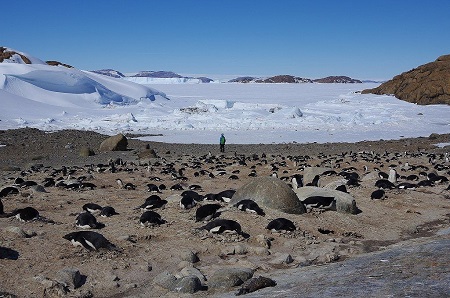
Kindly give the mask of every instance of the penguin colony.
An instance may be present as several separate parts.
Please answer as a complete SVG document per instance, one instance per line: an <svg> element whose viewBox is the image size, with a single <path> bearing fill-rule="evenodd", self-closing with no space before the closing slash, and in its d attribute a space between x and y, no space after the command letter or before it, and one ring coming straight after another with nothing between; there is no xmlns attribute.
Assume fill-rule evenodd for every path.
<svg viewBox="0 0 450 298"><path fill-rule="evenodd" d="M121 251L115 243L103 235L103 230L107 231L109 223L114 220L131 221L138 227L164 230L166 225L177 224L176 220L165 218L167 208L177 208L180 214L188 213L197 230L213 234L234 234L247 240L253 236L246 232L248 227L239 222L239 218L245 213L251 216L265 218L266 223L263 227L269 235L274 232L290 233L302 228L295 223L295 217L287 214L283 217L268 217L265 208L252 200L243 200L232 205L228 204L244 177L273 176L285 181L294 189L306 186L320 187L321 181L333 177L341 177L346 182L336 187L337 190L350 193L362 185L362 177L368 173L370 168L378 176L369 199L374 201L389 200L390 194L402 191L413 191L420 188L441 187L443 192L450 192L449 180L450 168L446 155L427 154L422 152L414 153L391 153L377 154L369 152L350 152L332 156L320 155L316 157L304 156L251 155L217 156L210 155L181 157L177 160L169 161L163 158L153 164L143 165L113 161L106 164L88 165L83 167L71 166L56 168L41 166L22 171L19 177L9 177L10 185L6 185L0 189L0 217L25 222L41 221L47 224L57 225L61 232L61 238L89 252L104 250ZM89 202L70 202L80 207L71 220L72 224L52 220L53 210L42 210L33 199L27 201L28 206L16 206L12 203L14 198L27 193L36 185L43 185L47 192L65 192L70 198L70 193L94 194ZM336 202L334 197L310 196L303 201L308 210L334 210ZM126 209L124 203L113 206L108 205L101 191L109 188L119 189L124 202L129 201L134 206ZM313 166L329 167L333 169L316 176L310 181L304 181L303 170ZM229 189L218 189L214 192L205 192L206 188L211 189L217 180L228 181ZM403 161L421 157L429 161L422 164L410 164ZM118 176L113 184L99 179L104 175ZM325 234L334 232L320 227L317 232ZM360 169L350 166L350 162L364 164ZM393 181L387 172L394 169L395 177ZM246 287L240 294L249 291ZM276 283L267 282L269 287ZM136 175L144 178L135 179ZM102 216L102 222L97 220Z"/></svg>

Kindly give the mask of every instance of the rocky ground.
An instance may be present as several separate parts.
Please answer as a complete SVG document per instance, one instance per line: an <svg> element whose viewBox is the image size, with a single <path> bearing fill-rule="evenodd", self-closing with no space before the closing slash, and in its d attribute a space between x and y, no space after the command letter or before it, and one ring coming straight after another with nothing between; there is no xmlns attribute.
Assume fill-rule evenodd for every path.
<svg viewBox="0 0 450 298"><path fill-rule="evenodd" d="M0 158L0 190L13 184L16 177L41 183L54 172L55 179L85 176L87 181L96 185L95 189L70 190L56 187L45 187L45 193L31 187L20 188L20 193L1 198L5 213L29 206L35 207L46 220L23 222L8 217L0 218L0 291L23 297L154 297L162 296L175 297L192 295L178 292L196 288L194 279L188 286L173 286L175 275L180 282L182 274L199 276L202 284L194 295L200 297L225 295L240 288L224 286L217 281L229 270L250 270L254 276L271 277L279 282L278 290L294 288L294 281L290 284L283 283L282 273L288 270L310 270L316 266L331 263L330 271L362 254L373 253L414 238L435 237L436 231L450 227L450 193L447 182L413 190L389 189L385 200L370 200L370 194L375 188L375 169L388 172L390 167L395 167L400 175L417 174L425 168L413 169L407 166L423 165L429 171L450 177L445 155L449 148L438 148L433 144L450 142L450 135L433 135L429 137L390 141L326 144L229 145L221 156L218 145L170 144L139 141L128 135L129 150L117 152L98 152L99 145L107 137L93 132L67 131L48 133L33 129L0 130ZM215 193L227 189L237 189L254 178L247 176L253 169L259 177L271 175L274 170L273 165L277 165L279 178L303 173L306 167L323 166L331 167L338 172L344 169L352 169L360 175L360 186L347 188L361 212L353 215L331 211L321 212L316 210L300 215L287 214L266 208L264 217L238 210L221 203L225 210L220 217L238 221L244 231L251 236L247 239L234 234L214 236L198 229L205 223L195 222L195 208L183 211L179 205L181 191L163 190L160 196L168 201L164 208L156 210L167 223L157 227L143 228L139 223L140 210L136 208L150 195L147 191L147 183L164 184L169 187L179 182L185 189L194 184L202 186L200 194ZM107 218L97 217L106 226L98 231L116 246L116 250L89 251L81 247L75 247L62 237L67 233L80 230L75 227L75 218L82 210L83 205L90 202L114 207L119 214ZM276 217L287 217L297 225L297 231L285 233L275 233L265 229L268 222ZM60 286L68 272L81 273L76 288ZM174 179L163 171L171 165L177 170L184 168L185 181ZM123 162L112 172L99 166L119 159ZM125 183L133 183L136 190L120 189L116 181L119 177ZM321 178L321 186L343 177L327 176ZM434 279L448 278L437 264ZM85 148L91 148L96 155L82 157L79 153ZM215 178L197 174L201 169L216 173ZM361 158L361 152L367 152L379 159L365 160ZM296 156L309 157L301 164L293 162ZM214 157L209 164L205 159L209 152ZM64 165L69 170L65 177L61 171ZM146 147L153 149L158 157L152 156ZM239 179L230 181L231 174L237 175ZM218 176L219 168L223 169L224 175ZM200 260L194 263L193 252ZM161 181L154 182L153 177L160 177ZM238 163L245 157L246 165ZM276 287L264 291L277 291ZM444 167L436 169L436 164Z"/></svg>

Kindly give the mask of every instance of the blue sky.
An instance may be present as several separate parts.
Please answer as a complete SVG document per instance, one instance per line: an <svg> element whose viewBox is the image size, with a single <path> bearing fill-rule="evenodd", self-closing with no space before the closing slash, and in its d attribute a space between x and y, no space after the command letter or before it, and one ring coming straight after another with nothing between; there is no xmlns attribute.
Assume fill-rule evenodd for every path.
<svg viewBox="0 0 450 298"><path fill-rule="evenodd" d="M1 46L7 46L45 60L56 60L87 70L111 68L124 72L131 72L143 70L170 70L178 73L205 74L268 75L289 74L310 78L316 78L331 75L345 75L362 79L387 79L422 64L433 61L439 56L450 53L450 0L417 1L413 0L313 0L281 0L275 1L253 0L200 0L196 1L182 0L146 1L80 0L25 1L15 0L8 6L3 6L1 16L3 27L0 37Z"/></svg>

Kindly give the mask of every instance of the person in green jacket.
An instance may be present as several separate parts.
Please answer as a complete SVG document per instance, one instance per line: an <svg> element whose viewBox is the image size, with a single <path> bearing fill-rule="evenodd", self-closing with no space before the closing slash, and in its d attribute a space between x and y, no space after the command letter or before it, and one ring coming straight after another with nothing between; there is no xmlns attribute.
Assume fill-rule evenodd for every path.
<svg viewBox="0 0 450 298"><path fill-rule="evenodd" d="M220 152L224 152L225 151L225 147L226 139L224 136L224 135L222 132L220 139Z"/></svg>

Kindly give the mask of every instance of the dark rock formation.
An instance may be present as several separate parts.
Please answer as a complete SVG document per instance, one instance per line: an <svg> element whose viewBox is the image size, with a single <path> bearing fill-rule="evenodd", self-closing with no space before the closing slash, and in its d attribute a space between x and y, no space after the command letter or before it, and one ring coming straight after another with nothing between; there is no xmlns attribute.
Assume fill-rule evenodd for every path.
<svg viewBox="0 0 450 298"><path fill-rule="evenodd" d="M0 47L0 63L7 59L11 59L15 54L19 55L22 60L27 64L31 64L31 63L30 59L22 54L18 53L14 51L8 51L7 48L3 47Z"/></svg>
<svg viewBox="0 0 450 298"><path fill-rule="evenodd" d="M121 72L111 69L101 69L103 70L98 70L90 71L99 74L100 74L116 78L121 78L126 77Z"/></svg>
<svg viewBox="0 0 450 298"><path fill-rule="evenodd" d="M253 82L256 78L254 77L247 76L243 77L239 77L228 81L231 83L248 83Z"/></svg>
<svg viewBox="0 0 450 298"><path fill-rule="evenodd" d="M362 83L362 81L355 79L353 79L347 76L329 76L327 77L313 80L314 82L321 83Z"/></svg>
<svg viewBox="0 0 450 298"><path fill-rule="evenodd" d="M450 55L440 56L435 62L428 63L396 76L393 79L382 84L377 88L362 90L363 94L371 93L376 94L392 94L402 100L423 105L432 104L450 104Z"/></svg>
<svg viewBox="0 0 450 298"><path fill-rule="evenodd" d="M58 61L50 60L51 61L46 61L46 65L47 64L51 66L60 66L60 65L65 67L68 68L73 68L73 66L63 63L62 63Z"/></svg>
<svg viewBox="0 0 450 298"><path fill-rule="evenodd" d="M254 82L259 83L312 83L312 80L304 78L297 77L290 75L278 75L276 76L271 77L264 79L257 80Z"/></svg>

